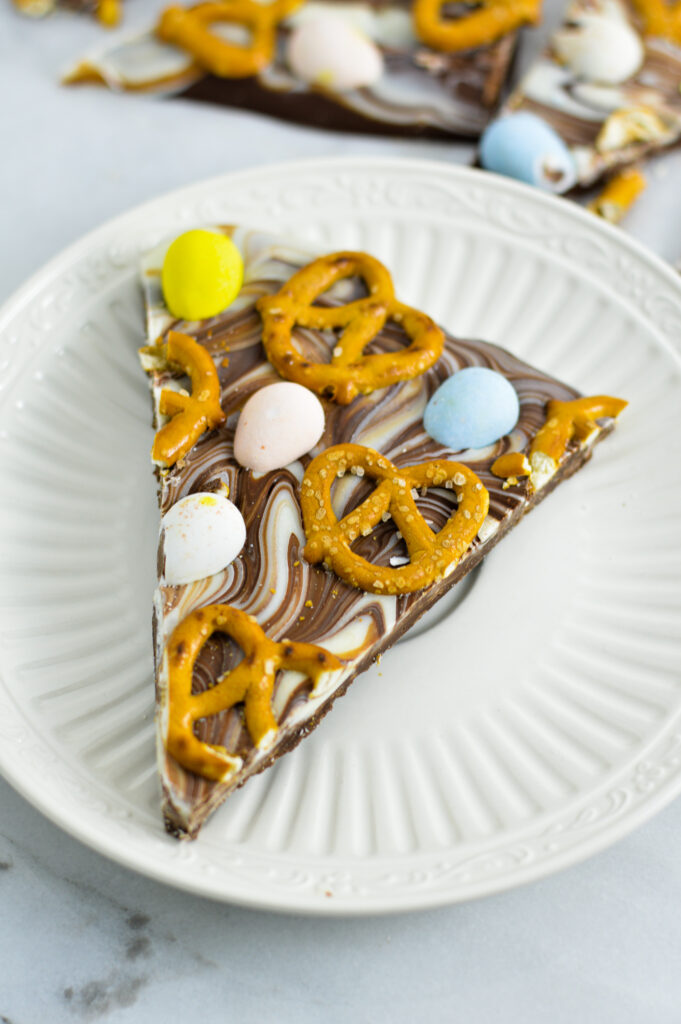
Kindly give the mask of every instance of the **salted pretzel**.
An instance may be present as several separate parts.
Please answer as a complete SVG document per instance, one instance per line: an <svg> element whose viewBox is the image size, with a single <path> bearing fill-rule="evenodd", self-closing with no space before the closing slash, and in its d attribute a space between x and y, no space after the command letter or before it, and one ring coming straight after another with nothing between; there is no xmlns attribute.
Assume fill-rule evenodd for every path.
<svg viewBox="0 0 681 1024"><path fill-rule="evenodd" d="M312 564L322 562L350 585L377 594L404 594L420 590L450 572L468 549L487 513L490 496L477 476L464 464L440 460L414 465L397 467L375 450L357 444L341 444L325 450L310 463L301 484L301 505L307 542L303 555ZM376 525L387 517L392 519L404 538L411 562L398 568L376 566L351 550L351 545L358 537L368 535ZM442 529L436 534L422 518L411 490L443 486L455 490L458 506ZM347 472L370 477L378 483L371 495L359 506L339 521L331 505L331 488L334 480Z"/></svg>
<svg viewBox="0 0 681 1024"><path fill-rule="evenodd" d="M491 466L492 473L498 477L515 478L529 475L529 486L532 491L536 490L554 474L571 440L586 441L599 430L597 420L604 418L616 418L629 403L623 400L607 396L593 396L568 401L550 400L547 405L547 418L533 439L527 457L521 453L508 453L498 458Z"/></svg>
<svg viewBox="0 0 681 1024"><path fill-rule="evenodd" d="M355 397L422 374L440 358L444 343L443 331L425 314L396 300L390 273L378 260L364 253L338 252L317 259L295 273L275 295L262 297L256 304L263 321L263 342L268 358L281 375L343 405L349 404ZM319 330L344 329L334 347L330 363L314 363L305 358L294 345L292 332L294 325ZM314 305L315 300L335 283L353 276L363 277L368 292L367 296L341 306L325 307ZM378 334L389 319L399 323L412 341L401 352L363 354L365 348Z"/></svg>
<svg viewBox="0 0 681 1024"><path fill-rule="evenodd" d="M246 727L256 747L268 750L278 733L278 725L271 708L271 699L277 670L284 669L300 672L317 684L322 674L342 668L342 663L332 654L319 646L291 641L274 642L267 637L253 616L226 604L213 604L192 612L174 630L166 647L164 673L167 679L167 727L165 743L167 752L185 768L205 778L218 781L227 778L241 767L242 759L227 752L224 747L199 740L193 729L198 720L220 713L243 701ZM220 678L216 685L199 693L192 693L192 680L195 663L203 646L216 631L232 637L243 651L243 661Z"/></svg>
<svg viewBox="0 0 681 1024"><path fill-rule="evenodd" d="M541 0L482 0L467 14L459 18L442 18L442 8L449 0L415 0L413 7L413 18L415 33L423 42L437 50L450 52L488 45L526 24L536 24L540 21Z"/></svg>
<svg viewBox="0 0 681 1024"><path fill-rule="evenodd" d="M216 2L200 3L193 7L171 6L163 12L156 29L157 36L163 41L176 45L190 54L201 68L219 77L228 78L241 78L255 75L271 63L275 50L277 24L302 4L303 0L275 0L271 3L261 3L256 0L220 0ZM248 45L239 45L220 36L210 28L216 23L229 23L243 26L250 30L252 37Z"/></svg>
<svg viewBox="0 0 681 1024"><path fill-rule="evenodd" d="M673 3L669 3L664 0L633 0L634 7L642 19L645 35L664 38L681 45L681 0L677 0Z"/></svg>
<svg viewBox="0 0 681 1024"><path fill-rule="evenodd" d="M220 386L217 372L210 354L190 336L179 332L169 331L167 345L159 350L152 346L141 349L146 369L161 365L179 366L191 379L192 393L188 395L169 389L162 389L159 401L159 414L171 418L157 431L152 449L152 458L155 463L164 467L172 466L187 453L205 430L213 429L224 422L225 416L220 404Z"/></svg>

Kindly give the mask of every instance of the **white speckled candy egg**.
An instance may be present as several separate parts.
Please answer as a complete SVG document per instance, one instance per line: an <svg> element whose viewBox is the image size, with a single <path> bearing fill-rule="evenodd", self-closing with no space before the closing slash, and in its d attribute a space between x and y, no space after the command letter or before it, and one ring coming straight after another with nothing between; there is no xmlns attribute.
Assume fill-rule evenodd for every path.
<svg viewBox="0 0 681 1024"><path fill-rule="evenodd" d="M624 82L638 71L644 59L644 48L640 37L628 22L600 15L581 14L576 25L556 32L551 43L558 57L579 78L598 83L613 84Z"/></svg>
<svg viewBox="0 0 681 1024"><path fill-rule="evenodd" d="M514 386L501 374L485 367L469 367L461 370L443 382L428 402L424 415L424 425L428 434L441 444L455 451L485 447L495 442L515 428L519 414L519 402Z"/></svg>
<svg viewBox="0 0 681 1024"><path fill-rule="evenodd" d="M242 549L246 539L246 527L241 513L229 499L220 493L199 492L188 495L176 502L163 516L161 525L163 538L164 580L169 585L186 584L219 572L232 562Z"/></svg>
<svg viewBox="0 0 681 1024"><path fill-rule="evenodd" d="M336 92L344 92L370 85L377 81L383 75L383 57L377 46L353 26L339 17L330 15L305 21L292 31L287 44L286 53L287 63L295 76L305 82L318 85Z"/></svg>
<svg viewBox="0 0 681 1024"><path fill-rule="evenodd" d="M324 430L325 420L323 406L315 394L301 385L291 382L279 382L260 389L248 399L238 420L234 442L235 457L241 465L258 473L264 473L286 466L311 450L319 440Z"/></svg>

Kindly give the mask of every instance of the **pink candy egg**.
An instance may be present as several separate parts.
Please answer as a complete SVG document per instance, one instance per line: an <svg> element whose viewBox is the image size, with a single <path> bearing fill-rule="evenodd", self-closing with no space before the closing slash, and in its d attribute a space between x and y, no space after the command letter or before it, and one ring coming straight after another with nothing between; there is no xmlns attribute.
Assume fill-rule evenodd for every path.
<svg viewBox="0 0 681 1024"><path fill-rule="evenodd" d="M299 384L291 382L281 382L261 388L247 400L238 421L234 441L235 457L241 465L261 474L286 466L311 450L319 440L324 430L325 420L323 406L315 394Z"/></svg>

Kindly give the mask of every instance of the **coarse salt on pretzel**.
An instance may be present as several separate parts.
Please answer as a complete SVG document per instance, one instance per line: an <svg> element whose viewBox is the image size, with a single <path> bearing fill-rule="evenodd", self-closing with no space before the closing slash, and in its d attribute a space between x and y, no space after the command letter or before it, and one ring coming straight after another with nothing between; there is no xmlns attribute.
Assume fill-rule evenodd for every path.
<svg viewBox="0 0 681 1024"><path fill-rule="evenodd" d="M374 449L354 444L340 444L324 451L308 466L301 485L301 505L307 542L303 556L312 563L323 562L350 585L377 594L404 594L420 590L449 573L469 548L488 512L489 495L477 476L464 464L443 460L398 467ZM358 537L366 535L387 516L391 517L406 542L410 562L398 568L376 566L352 551L351 545ZM436 534L422 518L411 490L443 486L455 490L458 506L442 529ZM331 505L331 488L334 480L348 472L377 480L377 487L363 503L338 521Z"/></svg>
<svg viewBox="0 0 681 1024"><path fill-rule="evenodd" d="M413 21L416 35L426 44L436 49L447 52L457 51L491 44L524 24L536 24L540 20L541 0L482 0L467 14L459 18L442 18L442 8L449 0L415 0L413 7Z"/></svg>
<svg viewBox="0 0 681 1024"><path fill-rule="evenodd" d="M263 342L268 358L281 375L343 405L349 404L355 397L421 375L438 361L444 346L444 333L427 315L396 300L392 280L388 271L378 260L364 253L340 252L319 258L296 272L276 294L262 297L256 304L263 321ZM318 330L341 328L342 332L334 347L330 363L314 363L302 355L293 342L292 331L295 325ZM341 306L325 307L314 305L315 300L335 283L353 276L363 277L369 295ZM400 324L411 340L409 345L399 352L363 354L364 350L390 319Z"/></svg>
<svg viewBox="0 0 681 1024"><path fill-rule="evenodd" d="M624 400L606 396L593 396L567 401L552 400L548 402L546 420L533 439L527 458L521 453L509 453L498 458L490 467L494 475L511 479L521 476L529 476L529 490L538 491L555 473L570 441L574 438L583 443L599 430L597 420L604 418L616 418L628 403Z"/></svg>
<svg viewBox="0 0 681 1024"><path fill-rule="evenodd" d="M241 78L255 75L271 63L276 45L276 30L278 23L300 6L303 0L275 0L271 3L261 3L254 0L220 0L220 2L205 2L190 8L171 6L162 13L155 33L162 41L176 45L190 54L201 68L222 78ZM215 23L229 23L244 26L252 31L250 43L244 46L227 40L210 29Z"/></svg>
<svg viewBox="0 0 681 1024"><path fill-rule="evenodd" d="M192 389L191 396L169 389L162 390L159 401L159 414L171 418L157 431L152 449L152 459L159 466L170 467L186 454L205 430L212 429L224 423L225 415L220 404L220 385L216 369L209 352L188 335L174 331L169 331L166 346L157 347L150 346L140 350L146 370L163 365L178 366L190 377Z"/></svg>
<svg viewBox="0 0 681 1024"><path fill-rule="evenodd" d="M226 604L213 604L192 612L175 628L167 644L164 659L164 673L168 688L163 696L166 727L165 744L168 753L185 768L205 778L218 781L226 779L241 767L242 759L227 752L224 747L200 741L193 730L198 720L220 713L243 701L246 727L256 747L267 750L276 737L279 728L270 705L276 674L281 669L301 672L316 684L324 673L341 669L341 661L322 647L291 641L274 642L267 637L253 616ZM243 651L243 660L233 669L222 676L214 686L199 693L192 693L192 680L195 663L203 646L216 631L231 637Z"/></svg>

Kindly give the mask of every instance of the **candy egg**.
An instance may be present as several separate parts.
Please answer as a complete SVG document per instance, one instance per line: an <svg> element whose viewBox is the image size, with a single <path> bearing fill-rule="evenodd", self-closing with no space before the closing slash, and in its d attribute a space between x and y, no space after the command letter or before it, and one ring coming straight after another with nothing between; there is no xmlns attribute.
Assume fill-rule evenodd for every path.
<svg viewBox="0 0 681 1024"><path fill-rule="evenodd" d="M226 309L237 297L243 281L243 260L237 247L231 239L221 233L204 230L191 230L177 237L168 248L163 262L161 282L166 306L173 316L188 321L196 321L214 316Z"/></svg>
<svg viewBox="0 0 681 1024"><path fill-rule="evenodd" d="M291 382L279 382L260 389L251 396L244 406L237 424L234 441L235 457L241 465L258 473L264 473L286 466L311 450L319 440L324 430L325 420L323 406L315 394L299 384Z"/></svg>
<svg viewBox="0 0 681 1024"><path fill-rule="evenodd" d="M336 92L343 92L374 84L383 74L383 58L381 52L371 40L341 18L332 15L304 21L293 30L289 38L286 50L287 63L295 76L305 82L318 85Z"/></svg>
<svg viewBox="0 0 681 1024"><path fill-rule="evenodd" d="M229 499L220 493L199 492L188 495L176 502L164 515L161 524L163 540L164 570L164 579L167 584L174 585L186 584L219 572L232 562L242 549L246 539L246 527L241 513Z"/></svg>
<svg viewBox="0 0 681 1024"><path fill-rule="evenodd" d="M428 434L441 444L455 451L471 448L482 448L495 442L512 430L517 422L520 408L516 391L510 382L498 372L482 367L472 367L463 369L444 381L427 403L424 418L424 425Z"/></svg>
<svg viewBox="0 0 681 1024"><path fill-rule="evenodd" d="M627 21L594 14L582 14L574 26L557 32L553 35L552 44L557 56L577 77L598 83L613 84L624 82L638 71L644 59L644 47L638 34Z"/></svg>
<svg viewBox="0 0 681 1024"><path fill-rule="evenodd" d="M483 166L487 169L553 192L561 193L567 191L576 182L576 166L572 154L557 132L538 116L529 112L522 111L501 117L490 124L483 134L480 144L480 159Z"/></svg>

